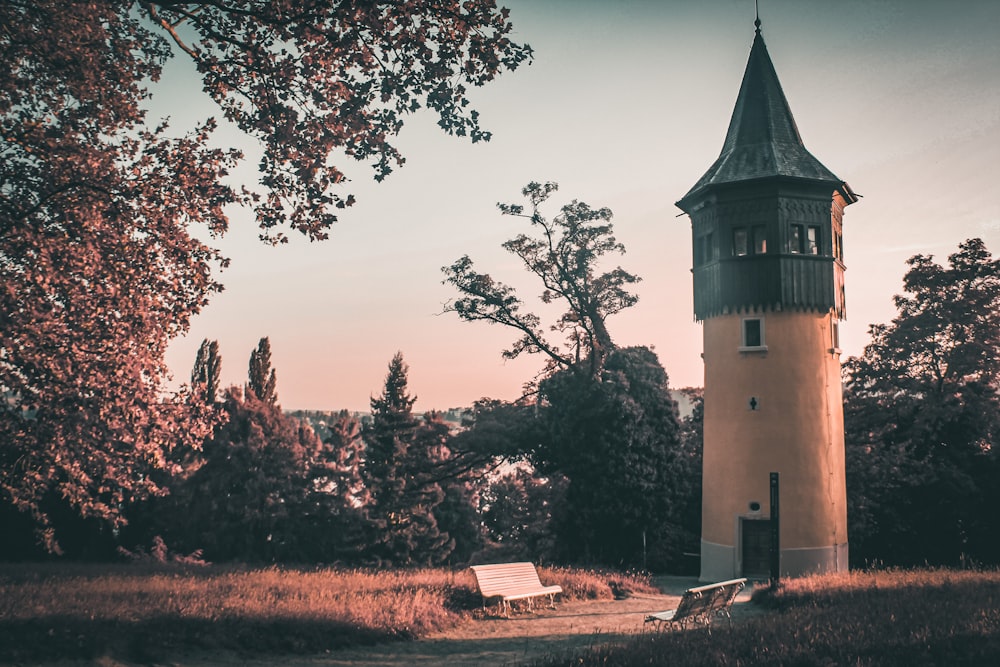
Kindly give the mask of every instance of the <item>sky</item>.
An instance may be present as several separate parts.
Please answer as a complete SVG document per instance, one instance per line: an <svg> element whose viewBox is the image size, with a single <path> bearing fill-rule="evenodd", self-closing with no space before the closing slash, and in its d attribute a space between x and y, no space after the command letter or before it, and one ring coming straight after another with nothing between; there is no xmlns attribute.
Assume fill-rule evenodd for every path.
<svg viewBox="0 0 1000 667"><path fill-rule="evenodd" d="M538 355L505 362L500 353L517 338L514 331L442 312L457 291L444 283L441 268L468 254L479 270L514 286L530 307L542 289L500 244L529 228L522 219L499 215L497 202L523 203L520 191L530 181L557 181L549 212L575 199L614 211L615 234L628 251L614 263L642 277L637 305L607 320L616 344L653 346L674 387L703 385L701 325L693 318L690 220L674 205L711 165L721 150L754 35L752 0L659 1L507 0L516 40L533 46L534 61L469 94L493 140L477 144L441 133L429 112L409 117L397 141L407 163L378 185L363 163L341 163L359 203L344 213L327 241L312 243L297 235L280 247L264 245L248 211L234 210L228 235L213 242L232 262L218 277L226 288L192 321L189 334L174 341L166 353L175 384L186 381L202 338L220 341L223 385L245 383L249 356L261 337L269 336L280 404L286 409L364 410L381 390L391 357L400 350L409 366L409 388L420 411L468 406L483 396L513 401L544 364ZM907 258L920 252L944 262L963 240L980 236L994 255L1000 254L1000 8L998 0L760 0L762 33L806 148L863 198L844 212L847 318L841 326L842 358L863 353L870 324L891 321ZM201 93L189 64L176 57L153 92L152 113L170 117L175 130L218 112ZM254 141L224 126L217 137L254 155ZM253 159L235 177L254 181Z"/></svg>

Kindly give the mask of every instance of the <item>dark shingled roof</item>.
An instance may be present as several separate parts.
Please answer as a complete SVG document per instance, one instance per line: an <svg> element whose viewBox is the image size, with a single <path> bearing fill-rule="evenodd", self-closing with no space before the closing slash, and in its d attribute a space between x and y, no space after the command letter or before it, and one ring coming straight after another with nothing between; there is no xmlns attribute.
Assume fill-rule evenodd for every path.
<svg viewBox="0 0 1000 667"><path fill-rule="evenodd" d="M790 177L833 182L840 186L843 182L817 160L804 146L759 29L755 37L724 145L719 158L684 197L682 202L706 187L768 177Z"/></svg>

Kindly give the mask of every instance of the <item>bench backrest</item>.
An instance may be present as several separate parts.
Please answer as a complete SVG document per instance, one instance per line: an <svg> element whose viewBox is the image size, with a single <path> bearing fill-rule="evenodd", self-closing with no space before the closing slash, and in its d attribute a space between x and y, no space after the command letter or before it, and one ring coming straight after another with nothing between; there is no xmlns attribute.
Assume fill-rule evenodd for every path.
<svg viewBox="0 0 1000 667"><path fill-rule="evenodd" d="M686 590L673 618L679 619L707 614L717 610L726 609L730 606L739 592L745 585L747 579L735 579L693 588Z"/></svg>
<svg viewBox="0 0 1000 667"><path fill-rule="evenodd" d="M716 606L717 609L727 609L732 605L740 591L746 586L746 578L741 579L731 580L717 584L720 588L720 592L717 599Z"/></svg>
<svg viewBox="0 0 1000 667"><path fill-rule="evenodd" d="M716 590L710 588L706 590L700 590L690 589L685 592L674 614L674 618L679 620L685 618L698 616L704 614L710 610L715 599Z"/></svg>
<svg viewBox="0 0 1000 667"><path fill-rule="evenodd" d="M489 597L502 594L513 589L525 589L542 588L535 566L529 562L516 562L512 563L491 564L472 566L473 571L481 594L485 597Z"/></svg>

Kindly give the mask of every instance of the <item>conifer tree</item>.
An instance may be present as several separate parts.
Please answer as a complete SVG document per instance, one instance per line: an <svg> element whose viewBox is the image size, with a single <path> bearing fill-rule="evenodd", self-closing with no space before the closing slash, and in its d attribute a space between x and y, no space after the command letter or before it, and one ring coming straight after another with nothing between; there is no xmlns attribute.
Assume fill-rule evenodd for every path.
<svg viewBox="0 0 1000 667"><path fill-rule="evenodd" d="M202 342L198 350L191 375L192 385L203 387L204 399L207 403L214 403L218 395L221 370L221 358L218 341L210 341L206 338Z"/></svg>
<svg viewBox="0 0 1000 667"><path fill-rule="evenodd" d="M276 372L271 366L271 354L269 337L260 338L257 348L250 355L247 391L251 393L263 403L277 405L276 382Z"/></svg>
<svg viewBox="0 0 1000 667"><path fill-rule="evenodd" d="M447 534L440 531L433 511L445 497L439 484L432 481L431 469L434 454L439 451L448 435L437 422L420 420L411 410L416 398L408 393L408 369L401 352L397 352L390 363L382 394L371 399L372 422L365 431L366 457L363 477L371 496L369 512L378 538L371 548L371 555L380 560L401 565L421 564L426 565L442 562L455 546Z"/></svg>

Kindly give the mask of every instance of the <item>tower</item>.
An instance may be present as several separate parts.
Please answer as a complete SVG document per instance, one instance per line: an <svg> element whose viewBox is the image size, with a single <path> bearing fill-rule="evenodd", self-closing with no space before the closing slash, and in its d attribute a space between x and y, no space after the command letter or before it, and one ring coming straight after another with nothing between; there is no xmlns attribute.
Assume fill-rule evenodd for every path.
<svg viewBox="0 0 1000 667"><path fill-rule="evenodd" d="M843 412L837 323L845 316L842 220L844 207L858 200L852 190L805 149L762 37L759 19L747 65L720 157L677 204L691 218L695 318L703 323L704 365L704 441L701 579L707 581L768 574L770 554L769 472L780 473L780 570L785 575L847 570L847 536Z"/></svg>

